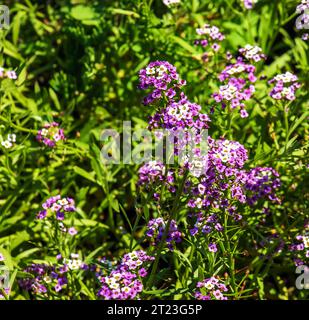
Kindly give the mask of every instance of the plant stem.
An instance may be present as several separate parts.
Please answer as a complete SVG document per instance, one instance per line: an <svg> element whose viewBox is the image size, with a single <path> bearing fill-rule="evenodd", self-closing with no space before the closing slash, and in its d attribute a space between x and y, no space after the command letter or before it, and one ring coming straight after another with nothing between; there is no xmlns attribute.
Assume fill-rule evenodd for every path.
<svg viewBox="0 0 309 320"><path fill-rule="evenodd" d="M289 137L289 131L288 114L288 109L286 108L284 108L283 113L284 111L284 116L285 132L285 151L287 150L287 146Z"/></svg>
<svg viewBox="0 0 309 320"><path fill-rule="evenodd" d="M171 212L170 216L160 242L154 263L152 269L147 285L148 289L152 287L157 270L162 251L165 244L166 240L169 230L171 222L173 219L176 212L179 207L180 199L188 173L188 171L186 170L181 181L180 185L175 198Z"/></svg>
<svg viewBox="0 0 309 320"><path fill-rule="evenodd" d="M225 242L227 247L227 251L229 259L229 272L231 279L231 284L234 292L236 292L235 275L235 264L232 251L231 250L230 240L228 236L227 230L228 220L228 213L225 213L224 220L224 234Z"/></svg>

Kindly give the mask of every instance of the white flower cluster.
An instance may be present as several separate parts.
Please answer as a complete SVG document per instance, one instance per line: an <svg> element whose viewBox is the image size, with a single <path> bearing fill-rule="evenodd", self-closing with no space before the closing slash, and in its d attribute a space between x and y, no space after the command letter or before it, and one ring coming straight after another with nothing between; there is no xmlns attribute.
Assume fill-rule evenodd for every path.
<svg viewBox="0 0 309 320"><path fill-rule="evenodd" d="M245 58L249 60L253 60L256 62L266 58L266 57L263 53L261 48L257 46L253 46L248 44L243 48L239 49L239 51Z"/></svg>
<svg viewBox="0 0 309 320"><path fill-rule="evenodd" d="M287 83L294 82L298 80L297 76L289 72L287 72L283 74L280 74L274 77L275 81L280 82Z"/></svg>
<svg viewBox="0 0 309 320"><path fill-rule="evenodd" d="M76 270L80 268L83 264L83 263L79 258L79 254L77 254L71 253L71 259L63 259L63 263L71 270Z"/></svg>
<svg viewBox="0 0 309 320"><path fill-rule="evenodd" d="M12 148L14 144L16 141L16 135L14 134L8 134L7 139L1 142L1 145L7 149L8 149Z"/></svg>

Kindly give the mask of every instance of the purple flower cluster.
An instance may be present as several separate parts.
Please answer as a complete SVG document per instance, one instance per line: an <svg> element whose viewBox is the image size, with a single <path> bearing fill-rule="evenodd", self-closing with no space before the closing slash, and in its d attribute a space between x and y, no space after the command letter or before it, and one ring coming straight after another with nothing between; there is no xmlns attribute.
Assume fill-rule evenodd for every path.
<svg viewBox="0 0 309 320"><path fill-rule="evenodd" d="M229 65L223 70L219 76L219 80L225 85L220 86L219 91L213 94L214 99L217 103L221 102L224 109L228 105L233 109L239 107L240 109L240 114L242 118L248 117L244 102L250 99L255 91L255 88L253 84L257 79L254 73L255 73L256 69L253 65L245 63L242 58L238 58L236 63Z"/></svg>
<svg viewBox="0 0 309 320"><path fill-rule="evenodd" d="M148 256L143 250L139 250L124 255L119 265L107 275L99 275L98 278L101 284L101 287L97 295L101 297L105 300L130 300L137 299L139 294L143 289L143 285L140 279L146 276L147 272L143 265L143 264L154 260L154 257Z"/></svg>
<svg viewBox="0 0 309 320"><path fill-rule="evenodd" d="M73 253L70 255L70 259L63 259L64 260L56 264L49 265L47 264L33 264L27 267L24 272L29 274L29 277L22 278L19 282L20 287L25 290L30 291L32 294L42 296L48 296L51 294L56 294L65 289L70 289L68 285L68 278L67 274L72 272L73 270L77 270L77 271L85 269L85 265L79 258L78 254ZM57 255L57 260L62 259L61 255Z"/></svg>
<svg viewBox="0 0 309 320"><path fill-rule="evenodd" d="M162 109L152 117L150 119L149 124L149 128L152 129L162 128L167 129L196 129L200 130L209 128L208 123L210 119L207 114L201 113L201 106L195 103L191 103L184 95L181 95L181 98L178 102L172 101L167 105L167 107Z"/></svg>
<svg viewBox="0 0 309 320"><path fill-rule="evenodd" d="M203 234L209 234L214 231L220 232L223 231L221 215L213 214L206 214L202 210L208 208L219 209L224 212L225 210L236 221L241 220L242 216L237 211L237 203L241 204L246 203L251 206L257 203L260 198L266 198L270 200L280 202L275 192L280 186L279 174L273 168L257 168L247 171L242 168L248 158L246 149L238 142L221 139L215 140L209 137L209 146L207 168L205 172L202 176L187 183L185 191L188 197L187 206L191 210L189 217L193 219L192 226L190 232L192 236ZM216 249L213 245L211 248Z"/></svg>
<svg viewBox="0 0 309 320"><path fill-rule="evenodd" d="M288 250L294 253L294 257L293 259L296 266L304 265L308 265L309 259L309 223L308 221L305 223L305 227L303 233L296 236L295 238L295 242L290 245Z"/></svg>
<svg viewBox="0 0 309 320"><path fill-rule="evenodd" d="M216 52L220 49L220 45L217 43L223 41L225 37L220 31L218 27L209 25L210 24L205 24L203 27L196 29L196 33L200 36L204 36L204 39L194 41L195 45L200 45L203 47L211 46L212 50ZM203 57L204 61L206 59L207 61L208 54L206 53Z"/></svg>
<svg viewBox="0 0 309 320"><path fill-rule="evenodd" d="M245 188L247 192L247 202L250 206L254 204L261 198L267 198L272 201L279 202L279 200L275 193L280 186L280 181L278 172L271 168L263 167L258 167L248 171L246 179Z"/></svg>
<svg viewBox="0 0 309 320"><path fill-rule="evenodd" d="M37 137L36 137L38 141L43 143L44 144L49 147L54 147L58 141L63 140L65 140L64 130L59 128L59 124L56 122L51 122L53 123L46 124L42 129L38 131Z"/></svg>
<svg viewBox="0 0 309 320"><path fill-rule="evenodd" d="M173 194L176 190L175 178L183 175L184 170L190 169L190 174L185 182L183 192L184 202L189 210L190 226L190 232L192 236L214 232L223 232L222 214L217 213L227 213L236 221L242 220L242 216L239 212L238 204L245 204L253 205L262 197L274 201L279 201L275 193L280 184L277 172L270 168L256 168L247 172L243 167L248 159L247 151L239 142L222 139L216 140L202 135L203 129L208 128L209 117L201 112L201 107L188 101L184 94L180 93L176 100L166 102L166 106L157 112L150 120L149 125L150 129L166 129L174 132L180 129L187 134L191 130L195 135L193 139L189 134L181 138L174 150L174 154L180 157L179 150L187 146L190 141L194 143L195 147L190 157L180 164L179 168L171 167L167 170L162 162L152 161L142 166L139 171L139 185L144 187L147 192L152 191L155 199L160 200L163 184ZM220 101L224 98L231 103L232 108L237 106L241 108L242 117L247 115L242 101L249 99L254 91L254 85L247 86L247 82L252 83L256 81L255 72L255 66L245 63L243 59L239 57L235 63L226 67L219 77L221 82L227 81L227 86L235 89L223 95L217 100ZM147 236L154 238L154 244L161 240L164 227L164 220L160 218L149 221ZM249 47L244 47L248 50L241 52L246 56L251 49L253 50L246 58L256 60L263 57L260 50ZM207 144L207 153L202 155L198 146L203 139ZM213 241L209 243L208 249L213 252L217 251L216 245ZM216 214L210 211L212 208Z"/></svg>
<svg viewBox="0 0 309 320"><path fill-rule="evenodd" d="M197 288L198 288L195 293L195 298L198 300L228 300L227 298L223 293L228 291L228 290L224 283L221 281L216 277L212 276L212 277L205 279L202 281L197 283Z"/></svg>
<svg viewBox="0 0 309 320"><path fill-rule="evenodd" d="M71 198L63 198L59 195L51 197L45 201L42 205L43 210L38 213L37 218L42 220L46 218L47 217L49 212L55 213L56 215L56 219L61 221L64 220L66 211L67 212L72 212L76 211L75 204L74 200Z"/></svg>
<svg viewBox="0 0 309 320"><path fill-rule="evenodd" d="M302 0L301 4L298 5L295 12L302 15L296 20L296 28L299 30L308 29L309 21L309 0ZM307 41L309 39L309 35L307 32L302 35L302 39L305 41Z"/></svg>
<svg viewBox="0 0 309 320"><path fill-rule="evenodd" d="M186 81L180 79L179 75L177 72L176 67L165 61L154 61L149 64L145 69L141 69L139 73L139 88L143 90L150 88L154 89L150 94L145 97L143 101L144 105L148 105L159 99L165 98L169 100L173 99L177 94L177 90L186 84Z"/></svg>
<svg viewBox="0 0 309 320"><path fill-rule="evenodd" d="M149 256L142 250L138 250L130 253L125 254L122 259L121 262L121 268L127 269L131 271L134 270L139 269L140 272L140 268L143 264L143 263L151 261L155 259L151 256ZM145 275L145 270L143 270L143 276L146 276L147 272Z"/></svg>
<svg viewBox="0 0 309 320"><path fill-rule="evenodd" d="M240 48L239 51L240 54L249 61L260 62L258 61L264 60L266 59L266 55L263 53L261 48L257 46L253 46L248 44L243 48Z"/></svg>
<svg viewBox="0 0 309 320"><path fill-rule="evenodd" d="M150 161L143 165L138 171L139 175L138 185L147 188L145 190L154 189L156 185L160 185L165 184L170 193L174 193L176 190L174 184L174 170L166 170L165 166L162 162L154 160L155 161ZM159 194L155 193L153 195L156 200L159 200Z"/></svg>
<svg viewBox="0 0 309 320"><path fill-rule="evenodd" d="M196 219L196 223L195 223L193 228L191 230L190 228L190 233L193 237L194 236L200 232L205 235L211 233L214 229L218 231L218 232L222 232L224 229L219 220L218 216L216 214L212 214L208 216L207 216L201 211L200 211L195 215ZM215 248L212 242L212 247L210 244L210 249ZM192 213L188 216L192 217Z"/></svg>
<svg viewBox="0 0 309 320"><path fill-rule="evenodd" d="M300 83L297 82L298 80L297 76L289 72L284 73L286 74L279 74L269 81L269 84L275 84L274 88L271 90L270 95L273 99L278 100L287 100L292 101L296 99L295 93L297 89L301 87Z"/></svg>
<svg viewBox="0 0 309 320"><path fill-rule="evenodd" d="M114 270L107 276L101 277L100 280L102 286L97 294L105 300L132 300L138 297L138 295L143 289L143 285L141 281L137 279L137 275L128 271Z"/></svg>
<svg viewBox="0 0 309 320"><path fill-rule="evenodd" d="M13 80L17 79L17 75L15 71L7 70L3 69L5 68L0 67L0 79L7 78L13 79Z"/></svg>
<svg viewBox="0 0 309 320"><path fill-rule="evenodd" d="M154 246L158 245L162 239L163 236L165 232L167 226L167 222L162 218L157 218L149 221L147 228L146 236L150 238L151 238L152 244ZM182 241L182 234L178 229L177 224L175 220L171 220L167 234L166 240L167 246L172 251L176 244Z"/></svg>

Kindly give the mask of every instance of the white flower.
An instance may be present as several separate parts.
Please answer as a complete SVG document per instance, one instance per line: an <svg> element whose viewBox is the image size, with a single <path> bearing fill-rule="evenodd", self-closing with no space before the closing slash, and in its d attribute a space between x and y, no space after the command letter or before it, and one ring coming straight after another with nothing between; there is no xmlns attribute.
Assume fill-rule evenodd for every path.
<svg viewBox="0 0 309 320"><path fill-rule="evenodd" d="M8 134L8 141L12 142L16 142L16 134Z"/></svg>
<svg viewBox="0 0 309 320"><path fill-rule="evenodd" d="M10 141L6 140L7 141L3 141L1 142L2 146L6 148L7 149L11 148L13 145Z"/></svg>

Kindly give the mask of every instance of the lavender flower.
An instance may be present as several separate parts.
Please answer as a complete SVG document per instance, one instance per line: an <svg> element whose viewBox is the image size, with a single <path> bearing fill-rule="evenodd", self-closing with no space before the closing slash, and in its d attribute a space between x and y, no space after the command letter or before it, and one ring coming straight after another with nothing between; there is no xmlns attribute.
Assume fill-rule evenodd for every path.
<svg viewBox="0 0 309 320"><path fill-rule="evenodd" d="M154 246L158 245L161 241L164 234L167 226L167 222L162 219L164 218L157 218L149 221L147 228L146 236L152 239L152 245ZM171 221L167 235L166 239L167 247L171 250L173 250L176 243L178 243L182 241L182 235L180 231L178 231L178 228L175 220L171 220Z"/></svg>
<svg viewBox="0 0 309 320"><path fill-rule="evenodd" d="M240 54L249 61L260 62L258 61L264 60L266 59L266 55L263 53L261 48L257 46L253 46L248 44L243 48L240 48L239 51Z"/></svg>
<svg viewBox="0 0 309 320"><path fill-rule="evenodd" d="M154 61L149 64L145 69L140 70L139 75L139 88L143 90L150 88L154 89L151 93L144 98L144 106L152 103L159 99L165 98L168 100L170 100L176 96L177 92L186 82L180 79L179 75L177 72L176 67L165 61Z"/></svg>
<svg viewBox="0 0 309 320"><path fill-rule="evenodd" d="M279 175L273 168L264 168L258 167L249 171L246 178L245 188L248 192L247 201L249 205L253 205L261 198L265 197L272 201L280 202L275 192L280 186L280 182Z"/></svg>
<svg viewBox="0 0 309 320"><path fill-rule="evenodd" d="M223 41L225 37L220 31L218 27L209 25L210 24L205 24L203 27L196 29L196 33L200 36L204 36L204 39L200 40L196 40L194 43L195 45L199 45L203 47L204 48L208 46L210 46L216 53L220 48L220 46L218 42L222 42ZM207 61L208 54L206 52L206 56L203 59Z"/></svg>
<svg viewBox="0 0 309 320"><path fill-rule="evenodd" d="M216 102L221 102L224 109L228 105L233 109L238 107L240 110L240 114L242 118L249 116L245 109L244 110L245 106L244 102L250 99L255 91L255 88L253 84L256 80L255 72L256 70L255 66L243 62L242 58L238 58L236 63L229 65L223 70L219 76L219 80L227 83L219 87L219 92L214 93L213 96Z"/></svg>
<svg viewBox="0 0 309 320"><path fill-rule="evenodd" d="M197 289L195 293L195 298L198 300L227 300L227 296L226 298L223 293L228 291L228 290L224 283L220 281L217 277L211 276L213 277L205 279L202 281L197 283Z"/></svg>
<svg viewBox="0 0 309 320"><path fill-rule="evenodd" d="M309 226L308 222L306 222L302 233L297 235L293 243L289 245L289 251L293 253L294 254L293 259L296 266L308 264L309 260Z"/></svg>
<svg viewBox="0 0 309 320"><path fill-rule="evenodd" d="M108 276L100 277L101 284L102 286L98 293L98 295L106 300L132 300L138 298L138 294L143 291L143 285L141 281L137 279L137 275L127 271L123 271L113 270Z"/></svg>
<svg viewBox="0 0 309 320"><path fill-rule="evenodd" d="M38 141L43 143L44 144L49 147L54 147L58 141L65 140L65 137L63 129L59 129L59 124L55 122L52 122L52 123L44 125L43 129L39 130L36 138L37 138Z"/></svg>
<svg viewBox="0 0 309 320"><path fill-rule="evenodd" d="M298 80L297 76L289 72L284 73L286 74L279 74L269 81L269 84L275 84L274 88L271 90L270 95L273 99L278 100L287 100L292 101L296 99L295 93L297 89L301 87L300 83L297 82Z"/></svg>
<svg viewBox="0 0 309 320"><path fill-rule="evenodd" d="M143 266L144 264L154 260L154 257L148 256L143 250L139 250L124 255L122 259L120 264L115 267L108 275L99 274L98 278L101 284L101 288L98 292L98 296L102 297L105 300L131 300L139 298L139 294L143 289L143 285L140 279L147 275L147 271Z"/></svg>

